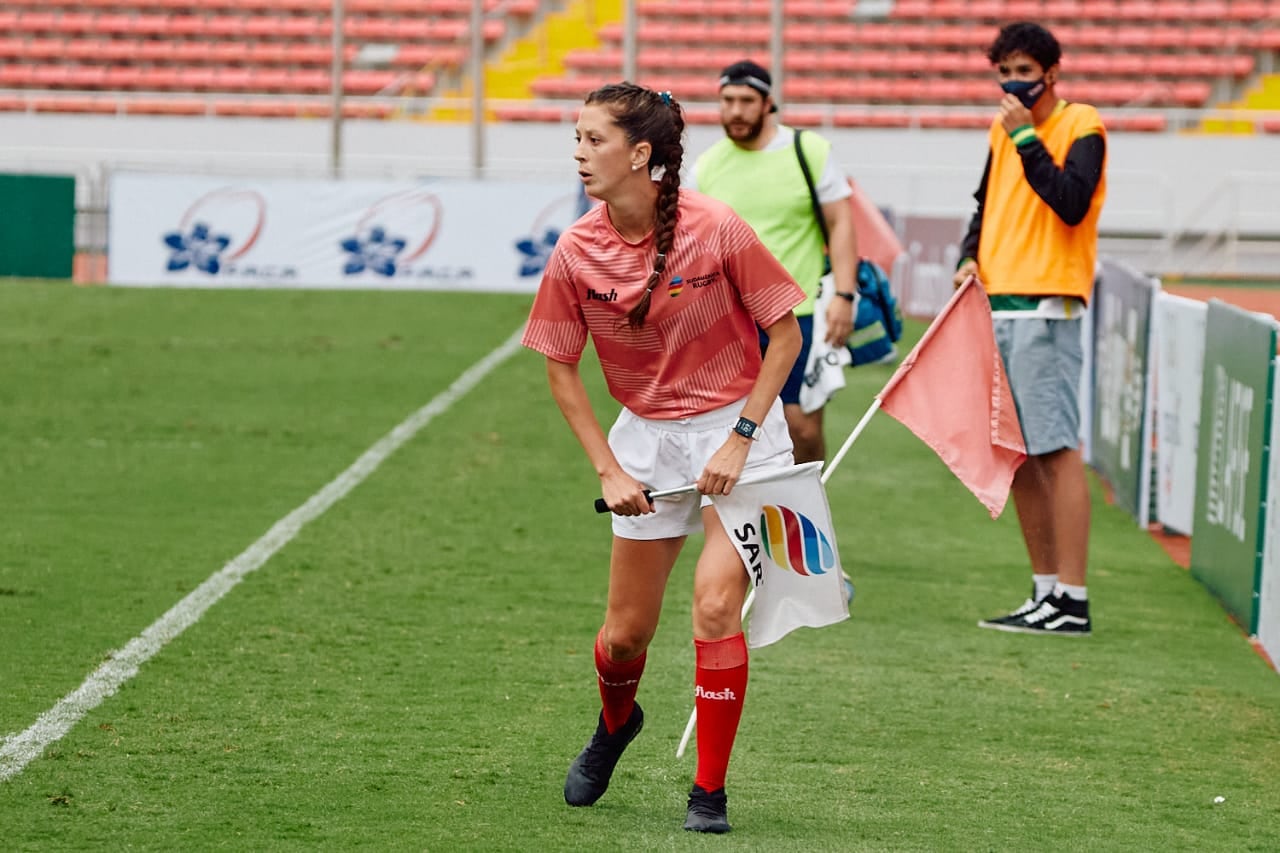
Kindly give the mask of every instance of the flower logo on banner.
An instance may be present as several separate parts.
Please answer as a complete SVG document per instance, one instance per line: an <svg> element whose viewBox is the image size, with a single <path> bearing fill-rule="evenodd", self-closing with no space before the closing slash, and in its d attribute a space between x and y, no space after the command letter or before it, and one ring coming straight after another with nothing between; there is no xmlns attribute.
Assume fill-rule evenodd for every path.
<svg viewBox="0 0 1280 853"><path fill-rule="evenodd" d="M529 236L515 242L515 247L520 255L519 276L523 278L540 276L549 261L551 253L563 230L591 209L597 202L586 195L580 186L573 194L559 198L540 213L531 228Z"/></svg>
<svg viewBox="0 0 1280 853"><path fill-rule="evenodd" d="M386 196L372 204L355 223L355 234L340 241L340 248L349 255L343 267L343 275L352 276L368 272L387 278L403 275L412 263L426 254L439 232L443 216L443 204L434 194L422 190L415 189Z"/></svg>
<svg viewBox="0 0 1280 853"><path fill-rule="evenodd" d="M519 271L521 277L539 276L545 268L550 258L551 253L562 232L554 228L547 228L539 239L530 236L516 242L516 247L522 256Z"/></svg>
<svg viewBox="0 0 1280 853"><path fill-rule="evenodd" d="M221 268L220 256L231 243L231 235L223 234L211 235L209 226L203 222L195 222L188 234L177 231L163 235L164 243L172 249L167 265L168 271L179 271L194 266L197 270L215 276Z"/></svg>
<svg viewBox="0 0 1280 853"><path fill-rule="evenodd" d="M263 230L266 218L266 200L256 191L231 188L220 188L204 195L191 205L180 219L177 230L162 235L163 242L171 251L167 264L167 271L176 272L192 268L209 275L216 275L224 269L226 262L240 258L254 246Z"/></svg>
<svg viewBox="0 0 1280 853"><path fill-rule="evenodd" d="M374 226L363 241L358 235L341 241L341 248L351 256L344 265L344 275L355 275L368 270L384 277L393 277L397 270L397 258L407 245L407 240L402 237L388 237L383 227Z"/></svg>

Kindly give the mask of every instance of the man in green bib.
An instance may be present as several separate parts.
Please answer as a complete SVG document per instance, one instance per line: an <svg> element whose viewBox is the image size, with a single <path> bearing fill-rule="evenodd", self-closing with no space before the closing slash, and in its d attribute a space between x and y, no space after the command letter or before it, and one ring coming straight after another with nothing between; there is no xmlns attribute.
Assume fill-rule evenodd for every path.
<svg viewBox="0 0 1280 853"><path fill-rule="evenodd" d="M817 199L830 236L826 247L805 176L798 157L794 129L777 122L770 74L758 64L745 59L726 67L719 78L721 122L726 136L697 158L689 184L700 192L728 203L756 232L760 239L805 291L808 298L795 309L805 342L781 395L797 463L826 459L822 407L805 414L798 402L813 336L813 313L827 253L834 278L836 297L829 300L825 314L827 342L834 347L844 347L853 329L858 254L847 178L831 153L831 144L813 131L800 134L800 147L815 186Z"/></svg>

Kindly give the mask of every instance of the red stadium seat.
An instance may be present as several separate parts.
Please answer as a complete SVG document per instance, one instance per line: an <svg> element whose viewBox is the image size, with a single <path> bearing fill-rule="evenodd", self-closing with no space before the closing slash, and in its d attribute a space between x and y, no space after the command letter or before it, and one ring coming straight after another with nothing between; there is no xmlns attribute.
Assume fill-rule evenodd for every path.
<svg viewBox="0 0 1280 853"><path fill-rule="evenodd" d="M797 119L849 126L905 126L915 105L981 105L985 109L928 111L922 124L930 126L985 126L997 93L985 52L1000 22L1017 19L1046 20L1064 44L1064 94L1106 106L1201 107L1214 97L1238 97L1267 50L1280 50L1280 3L1273 0L896 0L884 16L869 17L857 0L784 0L786 72L781 93L782 105L835 104L837 109L800 108ZM229 93L216 114L313 115L328 111L330 0L43 0L0 2L0 88L81 92L172 93ZM347 91L369 116L387 116L391 100L357 100L434 91L437 74L462 69L468 59L471 0L346 0ZM771 0L639 0L639 75L642 81L676 89L703 121L717 123L718 110L697 105L716 99L715 72L745 55L769 56ZM532 81L535 96L578 101L585 91L622 73L621 30L617 24L598 27L602 47L570 52L562 75ZM485 23L485 43L495 45L540 8L537 0L484 0L493 17ZM1115 119L1117 128L1147 131L1169 126L1158 112L1125 113ZM561 106L523 114L516 105L504 109L505 121L564 119ZM375 66L355 66L369 45L386 45ZM149 101L180 104L183 98L153 97ZM26 110L34 95L18 96Z"/></svg>
<svg viewBox="0 0 1280 853"><path fill-rule="evenodd" d="M906 110L898 111L883 110L879 111L837 112L832 119L832 124L836 127L900 128L909 127L912 122L912 117Z"/></svg>
<svg viewBox="0 0 1280 853"><path fill-rule="evenodd" d="M1226 16L1231 21L1252 23L1262 21L1269 17L1275 11L1273 7L1269 7L1266 0L1232 0L1228 8Z"/></svg>
<svg viewBox="0 0 1280 853"><path fill-rule="evenodd" d="M1119 116L1114 116L1103 115L1103 123L1108 130L1140 132L1160 132L1166 130L1168 122L1164 115L1156 113L1150 114L1135 114Z"/></svg>
<svg viewBox="0 0 1280 853"><path fill-rule="evenodd" d="M541 122L552 123L564 121L564 111L557 107L524 106L520 105L505 105L494 108L494 114L500 121L519 122ZM686 116L686 121L691 117Z"/></svg>
<svg viewBox="0 0 1280 853"><path fill-rule="evenodd" d="M797 110L794 109L786 111L783 119L789 126L796 127L822 127L825 121L825 116L823 112L819 110Z"/></svg>
<svg viewBox="0 0 1280 853"><path fill-rule="evenodd" d="M203 115L209 110L206 104L202 99L179 98L149 98L147 99L131 99L124 103L125 112L132 114L163 115Z"/></svg>

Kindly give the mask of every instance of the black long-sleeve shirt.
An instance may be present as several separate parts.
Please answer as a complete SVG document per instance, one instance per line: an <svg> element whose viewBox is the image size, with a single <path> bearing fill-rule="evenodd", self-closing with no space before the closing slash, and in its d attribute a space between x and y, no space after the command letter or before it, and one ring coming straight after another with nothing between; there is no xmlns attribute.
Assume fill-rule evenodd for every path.
<svg viewBox="0 0 1280 853"><path fill-rule="evenodd" d="M1062 168L1058 167L1040 140L1036 138L1017 148L1022 162L1025 179L1040 198L1068 225L1078 225L1088 211L1097 187L1101 179L1106 150L1105 138L1096 134L1077 139L1071 146ZM961 257L977 259L992 156L989 150L980 185L974 195L978 205L961 245Z"/></svg>

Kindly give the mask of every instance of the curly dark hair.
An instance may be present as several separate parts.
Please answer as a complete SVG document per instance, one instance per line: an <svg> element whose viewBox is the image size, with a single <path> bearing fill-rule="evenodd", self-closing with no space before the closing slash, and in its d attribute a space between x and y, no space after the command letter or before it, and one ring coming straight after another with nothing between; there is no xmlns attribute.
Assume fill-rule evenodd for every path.
<svg viewBox="0 0 1280 853"><path fill-rule="evenodd" d="M1030 22L1019 22L1009 24L1003 27L988 50L987 57L992 65L996 65L1014 53L1021 52L1035 59L1045 71L1058 64L1061 58L1061 46L1053 34L1040 25Z"/></svg>
<svg viewBox="0 0 1280 853"><path fill-rule="evenodd" d="M627 314L627 323L633 328L642 327L651 303L651 292L662 276L673 241L678 212L680 176L684 151L683 140L685 122L681 105L668 93L662 93L628 82L605 85L587 95L585 104L606 106L631 145L645 140L652 145L648 168L663 167L656 203L655 246L657 253L653 270L646 283L646 291L639 303Z"/></svg>

